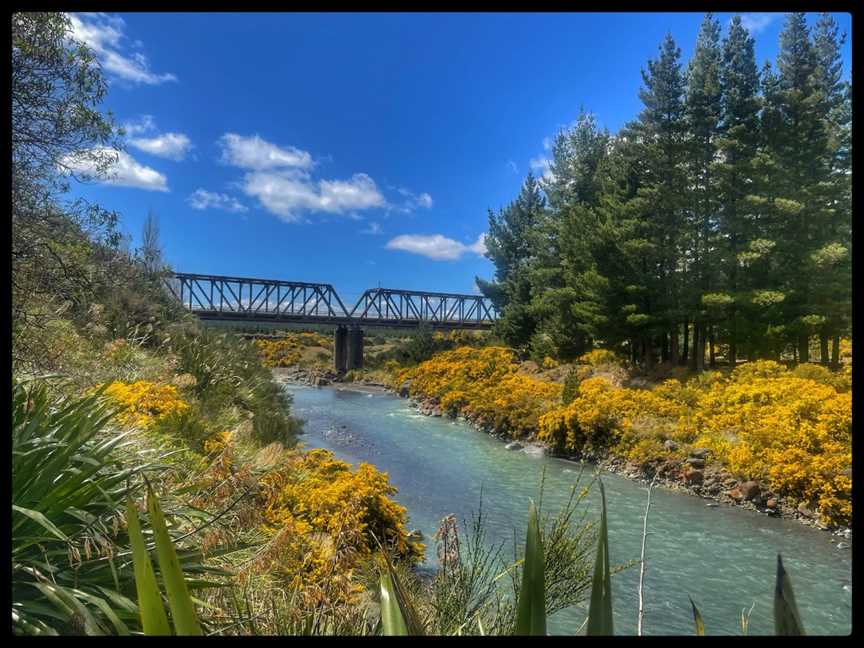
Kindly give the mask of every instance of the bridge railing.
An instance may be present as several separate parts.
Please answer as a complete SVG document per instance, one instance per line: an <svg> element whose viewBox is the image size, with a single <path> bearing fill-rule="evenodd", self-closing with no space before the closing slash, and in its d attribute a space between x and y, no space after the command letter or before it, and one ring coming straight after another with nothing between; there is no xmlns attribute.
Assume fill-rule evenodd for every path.
<svg viewBox="0 0 864 648"><path fill-rule="evenodd" d="M165 281L170 291L187 309L198 314L244 315L250 318L258 316L290 316L328 318L346 318L348 312L332 285L301 282L178 273L174 274Z"/></svg>
<svg viewBox="0 0 864 648"><path fill-rule="evenodd" d="M300 282L182 273L175 273L166 279L166 286L183 306L200 317L233 319L347 323L362 323L401 326L416 326L422 323L450 327L488 328L498 317L490 301L483 296L380 288L365 290L351 310L347 309L332 285Z"/></svg>
<svg viewBox="0 0 864 648"><path fill-rule="evenodd" d="M365 321L411 322L444 323L451 324L455 323L492 324L495 320L495 312L489 300L479 295L470 295L400 290L380 288L365 291L358 300L350 314L353 319Z"/></svg>

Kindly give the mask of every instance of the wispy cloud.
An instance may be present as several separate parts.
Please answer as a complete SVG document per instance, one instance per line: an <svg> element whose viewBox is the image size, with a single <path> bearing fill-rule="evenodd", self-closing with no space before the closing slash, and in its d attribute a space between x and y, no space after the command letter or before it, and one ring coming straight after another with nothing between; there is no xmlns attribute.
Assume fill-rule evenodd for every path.
<svg viewBox="0 0 864 648"><path fill-rule="evenodd" d="M187 197L187 201L193 209L199 210L216 209L237 213L245 212L249 209L237 200L237 199L222 193L212 192L200 188Z"/></svg>
<svg viewBox="0 0 864 648"><path fill-rule="evenodd" d="M509 168L513 171L514 174L518 174L518 168L516 164L513 160L509 160L508 163Z"/></svg>
<svg viewBox="0 0 864 648"><path fill-rule="evenodd" d="M751 35L755 35L763 31L773 23L783 18L786 14L779 12L755 12L753 13L746 13L740 15L742 25Z"/></svg>
<svg viewBox="0 0 864 648"><path fill-rule="evenodd" d="M380 234L382 231L380 224L378 222L372 221L367 228L359 231L363 234L368 234L375 235Z"/></svg>
<svg viewBox="0 0 864 648"><path fill-rule="evenodd" d="M132 156L125 152L103 147L99 147L66 156L61 161L61 165L65 171L71 172L83 180L91 180L111 185L136 188L153 191L169 192L165 175L136 161ZM100 173L98 166L98 160L110 161L106 172Z"/></svg>
<svg viewBox="0 0 864 648"><path fill-rule="evenodd" d="M530 168L545 179L550 180L553 176L551 169L551 160L543 156L539 156L530 160L529 164Z"/></svg>
<svg viewBox="0 0 864 648"><path fill-rule="evenodd" d="M309 170L313 165L312 157L309 153L291 146L287 147L281 147L264 140L258 135L244 136L233 133L225 133L218 142L222 149L222 161L232 165L251 170L264 170L288 167Z"/></svg>
<svg viewBox="0 0 864 648"><path fill-rule="evenodd" d="M242 185L243 190L247 195L257 198L263 207L288 222L297 222L301 220L301 212L305 211L330 213L337 214L383 206L385 201L372 178L363 173L357 173L347 180L312 180L308 174L294 170L275 170L247 172Z"/></svg>
<svg viewBox="0 0 864 648"><path fill-rule="evenodd" d="M137 40L130 43L125 33L126 23L122 18L102 13L70 13L69 17L73 28L73 39L84 43L92 49L103 68L110 76L135 84L155 85L171 81L177 81L177 77L171 73L157 74L151 70L146 56L139 51L131 51L142 47L141 42Z"/></svg>
<svg viewBox="0 0 864 648"><path fill-rule="evenodd" d="M129 144L138 149L157 156L167 158L176 161L182 161L191 147L191 142L187 136L181 133L164 133L151 138L134 138L129 140Z"/></svg>
<svg viewBox="0 0 864 648"><path fill-rule="evenodd" d="M246 136L227 132L218 141L222 162L246 170L239 185L245 194L258 200L263 208L288 222L304 222L303 214L309 212L336 214L356 220L362 220L361 211L377 208L387 211L409 213L417 209L430 209L435 202L429 192L415 193L407 189L390 187L400 195L399 200L387 200L372 177L362 172L355 173L346 179L313 178L313 169L316 165L310 152L295 147L272 143L257 135ZM373 224L363 232L375 234L380 226Z"/></svg>
<svg viewBox="0 0 864 648"><path fill-rule="evenodd" d="M404 197L400 203L392 203L388 202L388 209L402 213L411 213L415 211L419 208L427 209L431 209L434 203L432 196L428 193L424 192L417 194L405 188L399 188L395 190Z"/></svg>
<svg viewBox="0 0 864 648"><path fill-rule="evenodd" d="M486 253L485 234L481 234L473 244L467 245L439 234L431 235L405 234L395 237L386 244L386 249L399 250L420 255L436 260L457 260L467 253L474 253L482 256Z"/></svg>

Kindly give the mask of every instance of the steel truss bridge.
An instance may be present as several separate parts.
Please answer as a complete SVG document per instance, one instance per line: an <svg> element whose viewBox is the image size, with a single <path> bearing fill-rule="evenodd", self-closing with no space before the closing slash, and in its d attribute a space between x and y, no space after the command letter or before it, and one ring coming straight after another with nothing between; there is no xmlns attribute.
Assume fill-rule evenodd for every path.
<svg viewBox="0 0 864 648"><path fill-rule="evenodd" d="M438 330L472 329L488 331L498 316L489 299L482 296L379 288L366 290L349 311L331 284L326 284L182 273L174 273L165 278L166 286L185 308L203 320L214 320L307 324L331 324L343 327L378 326L396 328L416 328L423 324Z"/></svg>

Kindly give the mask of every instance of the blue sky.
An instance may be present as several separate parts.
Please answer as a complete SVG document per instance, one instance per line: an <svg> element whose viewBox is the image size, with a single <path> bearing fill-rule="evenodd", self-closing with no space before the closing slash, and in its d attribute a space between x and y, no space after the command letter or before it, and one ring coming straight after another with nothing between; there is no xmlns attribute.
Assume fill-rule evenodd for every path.
<svg viewBox="0 0 864 648"><path fill-rule="evenodd" d="M72 191L120 213L122 226L136 247L148 209L158 215L165 257L179 271L332 283L347 302L372 286L476 293L474 276L491 277L494 268L481 254L489 207L497 210L514 198L528 170L540 174L550 138L576 118L580 105L595 113L601 125L615 131L639 113L640 72L668 30L689 60L702 13L440 14L269 14L125 13L72 15L77 36L95 48L110 84L105 106L127 130L127 149L120 157L113 182L76 184ZM746 14L743 19L754 35L759 63L775 58L783 14ZM851 58L851 16L834 14L848 37L844 50L847 77ZM724 30L732 14L717 13Z"/></svg>

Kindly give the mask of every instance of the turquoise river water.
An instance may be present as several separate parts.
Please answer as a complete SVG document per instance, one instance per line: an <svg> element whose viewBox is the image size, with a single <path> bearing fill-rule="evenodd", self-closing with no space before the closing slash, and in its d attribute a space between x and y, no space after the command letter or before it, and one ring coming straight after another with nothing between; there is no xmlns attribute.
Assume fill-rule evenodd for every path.
<svg viewBox="0 0 864 648"><path fill-rule="evenodd" d="M782 554L808 634L848 634L851 629L851 550L837 547L838 538L797 523L723 505L709 508L702 498L658 488L653 492L646 553L644 634L694 634L688 593L699 606L708 634L738 634L741 611L755 603L750 621L750 634L773 634L773 593L777 552ZM527 521L528 499L538 499L541 470L546 467L542 509L550 512L564 504L579 472L579 465L565 460L505 449L503 443L463 423L420 415L406 400L391 395L289 385L285 387L294 397L293 414L305 420L302 442L308 447L326 448L350 463L367 462L386 472L399 491L395 499L409 510L410 528L419 528L425 536L427 565L434 566L435 552L432 539L442 517L453 513L459 521L471 518L482 499L489 541L512 540L515 527L521 543ZM639 559L647 491L643 484L609 473L603 473L608 509L610 556L613 565ZM613 594L616 634L636 634L638 565L613 575ZM570 608L549 618L549 630L554 634L574 634L585 619L585 609ZM599 492L592 488L587 501L595 520L599 515ZM587 485L591 471L585 470L582 483Z"/></svg>

